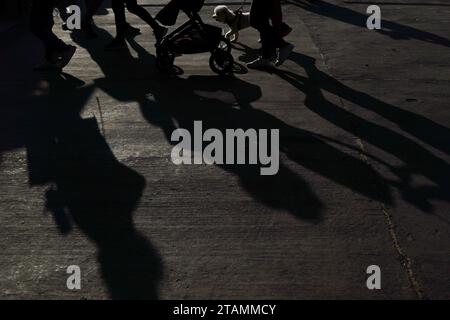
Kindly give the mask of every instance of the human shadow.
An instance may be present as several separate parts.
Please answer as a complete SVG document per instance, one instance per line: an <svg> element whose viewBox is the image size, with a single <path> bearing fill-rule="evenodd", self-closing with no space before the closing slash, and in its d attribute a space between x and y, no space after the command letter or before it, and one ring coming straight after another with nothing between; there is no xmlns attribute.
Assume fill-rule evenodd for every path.
<svg viewBox="0 0 450 320"><path fill-rule="evenodd" d="M203 90L199 87L195 88L190 84L192 80L184 80L172 74L168 75L158 73L154 67L154 57L146 51L132 39L128 39L129 43L138 54L137 58L133 57L128 50L112 53L105 52L94 43L86 42L81 38L77 38L78 44L86 48L93 60L97 62L104 74L103 78L95 80L95 84L105 92L120 102L137 102L144 117L151 124L160 127L169 144L173 144L171 138L173 131L179 128L184 128L193 133L194 120L201 120L205 129L212 128L234 128L236 120L231 113L227 114L221 106L225 105L231 109L241 106L248 107L251 101L258 99L261 95L259 87L236 79L229 82L229 78L222 78L219 88L222 92L215 91L218 87L214 77L204 79L201 84L216 96L222 97L227 103L203 97L194 93L195 89ZM242 185L254 198L268 206L288 210L301 218L315 222L319 221L321 217L320 212L323 206L321 202L303 179L281 164L278 175L272 176L261 176L258 165L223 165L222 168L239 176ZM111 37L105 31L97 30L103 40ZM234 95L232 90L238 90L246 95ZM130 85L128 77L132 77L135 81ZM211 112L216 114L209 119ZM209 85L208 80L213 80Z"/></svg>
<svg viewBox="0 0 450 320"><path fill-rule="evenodd" d="M307 76L305 77L286 70L277 69L272 71L292 85L306 94L305 106L323 118L368 143L394 156L404 163L399 166L394 166L375 157L371 157L388 168L399 178L399 182L384 179L380 180L380 185L387 183L399 189L404 199L422 210L426 212L433 212L433 208L429 199L437 199L449 201L450 173L448 163L406 136L400 134L389 128L371 122L328 100L324 95L322 90L330 92L355 105L377 113L392 121L396 121L403 129L421 139L444 151L448 151L445 142L445 137L448 137L448 129L422 117L385 103L347 86L318 69L315 64L315 59L299 53L294 53L290 58L305 69ZM415 187L411 186L415 174L422 175L435 184L433 186L425 185ZM443 140L431 140L430 136L421 134L422 130L427 130L444 135ZM425 126L415 131L415 125ZM393 114L388 114L389 110Z"/></svg>
<svg viewBox="0 0 450 320"><path fill-rule="evenodd" d="M27 111L27 135L26 144L29 170L29 180L31 185L51 185L46 194L46 207L53 215L56 224L63 235L71 231L74 225L97 245L101 275L113 299L156 299L158 295L158 283L162 273L162 263L157 251L144 236L139 233L133 224L132 214L139 202L146 185L145 179L135 171L120 163L115 157L100 131L95 118L84 119L79 115L93 91L94 86L82 86L84 83L68 74L42 73L38 81L45 84L45 91L37 97L33 97Z"/></svg>
<svg viewBox="0 0 450 320"><path fill-rule="evenodd" d="M171 136L175 129L184 128L194 135L194 121L202 121L203 130L214 128L224 133L226 129L280 129L280 149L290 160L321 175L372 199L376 199L385 203L391 203L392 199L388 189L383 187L376 188L366 180L378 174L358 158L339 150L313 133L293 127L268 113L252 107L252 103L258 100L262 94L259 87L235 77L201 76L191 76L186 79L180 77L158 74L153 68L154 57L146 51L132 39L128 39L129 44L138 54L138 58L134 58L127 50L113 56L124 69L120 71L113 67L114 63L109 61L110 55L98 50L92 45L85 46L92 58L98 63L104 74L104 78L96 80L96 84L115 99L125 102L138 102L143 115L149 123L161 128L168 142L172 145ZM242 187L257 201L271 208L287 210L299 218L319 222L324 205L304 179L291 169L282 160L277 176L261 176L259 165L229 165L217 164L217 166L239 177ZM140 75L139 84L127 85L123 82L117 83L117 72L125 72L129 75ZM349 175L344 168L351 170L356 174Z"/></svg>
<svg viewBox="0 0 450 320"><path fill-rule="evenodd" d="M288 3L295 5L307 11L359 27L366 28L367 15L358 12L348 8L338 6L329 2L321 0L316 0L312 1L306 0L289 0ZM381 23L382 29L376 31L381 34L391 37L392 39L403 40L408 40L413 39L446 47L450 47L450 40L440 36L395 22L383 19Z"/></svg>
<svg viewBox="0 0 450 320"><path fill-rule="evenodd" d="M152 88L154 98L151 102L141 106L141 111L148 121L155 124L154 117L155 110L166 113L178 127L185 129L194 134L193 122L201 119L204 130L212 128L224 132L228 129L278 129L280 133L280 150L292 161L301 166L365 196L389 204L392 200L389 190L383 186L375 188L366 182L373 180L377 173L359 159L334 147L312 132L291 126L269 113L253 108L252 103L258 100L262 94L259 87L238 78L226 78L215 76L191 76L186 79L176 77L171 79L163 78L159 81L159 87ZM314 207L321 208L322 204L315 200L314 191L293 171L281 161L279 173L275 176L260 176L258 166L226 165L217 165L223 169L233 173L241 178L241 184L254 198L270 207L281 207L304 219L311 217ZM169 87L178 95L169 94L163 89ZM347 170L351 170L354 174L350 175ZM168 126L165 121L161 126ZM175 126L169 125L171 129Z"/></svg>
<svg viewBox="0 0 450 320"><path fill-rule="evenodd" d="M440 151L450 155L450 128L442 125L419 114L398 107L375 98L365 93L349 87L327 74L316 68L314 59L301 53L293 52L290 59L298 64L308 72L308 76L313 77L316 81L316 85L325 90L336 95L343 97L350 102L360 107L375 113L388 120L396 124L399 128L418 139ZM251 48L244 44L239 43L233 47L243 52L239 59L244 62L252 61L258 53L258 50ZM302 82L302 78L291 73L275 72L286 79L292 79L299 78Z"/></svg>

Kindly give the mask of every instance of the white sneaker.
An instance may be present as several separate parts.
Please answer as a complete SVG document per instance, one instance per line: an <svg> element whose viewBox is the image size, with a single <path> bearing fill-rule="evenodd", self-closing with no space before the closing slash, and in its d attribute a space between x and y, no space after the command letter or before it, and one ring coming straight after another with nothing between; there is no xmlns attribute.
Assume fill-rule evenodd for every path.
<svg viewBox="0 0 450 320"><path fill-rule="evenodd" d="M280 66L288 59L292 52L295 47L295 46L291 44L287 44L287 45L279 49L278 58L276 62L276 66Z"/></svg>
<svg viewBox="0 0 450 320"><path fill-rule="evenodd" d="M260 57L259 58L247 64L247 67L251 69L259 69L270 68L274 66L274 64L271 60Z"/></svg>

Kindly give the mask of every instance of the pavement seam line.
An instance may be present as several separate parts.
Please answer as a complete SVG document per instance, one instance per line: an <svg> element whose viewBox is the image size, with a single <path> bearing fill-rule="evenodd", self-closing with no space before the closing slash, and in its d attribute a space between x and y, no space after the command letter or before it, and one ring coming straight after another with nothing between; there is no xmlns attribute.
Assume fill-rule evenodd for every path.
<svg viewBox="0 0 450 320"><path fill-rule="evenodd" d="M402 268L406 273L412 289L419 299L423 300L426 296L423 291L422 287L417 279L413 270L411 260L402 247L396 232L396 226L391 215L383 203L380 202L380 208L385 218L392 244L398 256ZM359 155L363 162L375 170L374 168L365 154L365 149L363 141L358 137L352 133L354 139L360 151ZM325 57L319 49L317 45L315 45L322 61L322 63L329 75L335 78L328 65ZM338 93L338 99L342 108L349 112L350 110L343 101L342 97ZM339 92L338 87L335 92Z"/></svg>
<svg viewBox="0 0 450 320"><path fill-rule="evenodd" d="M425 299L425 295L421 286L414 273L411 260L402 247L396 232L397 227L394 222L392 215L383 203L380 203L382 211L386 221L388 227L388 231L392 241L392 244L396 251L400 262L408 277L411 287L416 294L418 298L422 300ZM365 154L365 149L363 141L359 138L355 137L356 138L356 142L360 150L361 150L360 157L366 164L375 170L375 169L371 164L369 159ZM343 103L341 100L341 103L345 109L347 109Z"/></svg>
<svg viewBox="0 0 450 320"><path fill-rule="evenodd" d="M393 220L392 216L387 209L383 203L382 206L382 210L387 222L389 231L393 244L393 245L396 250L400 260L401 264L405 270L407 274L410 284L412 288L420 300L425 299L425 295L422 288L417 279L412 268L412 263L409 257L404 251L402 247L399 242L398 237L395 231L396 226Z"/></svg>

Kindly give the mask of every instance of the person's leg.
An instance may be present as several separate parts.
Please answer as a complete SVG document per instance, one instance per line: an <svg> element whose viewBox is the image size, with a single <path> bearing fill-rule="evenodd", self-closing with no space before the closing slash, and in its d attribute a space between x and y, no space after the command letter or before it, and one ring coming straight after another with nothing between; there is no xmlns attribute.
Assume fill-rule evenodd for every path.
<svg viewBox="0 0 450 320"><path fill-rule="evenodd" d="M273 61L276 60L276 65L281 65L286 61L294 48L294 46L284 41L280 35L270 23L270 19L274 13L274 9L272 5L268 4L267 0L253 0L250 16L251 25L260 32L262 47L262 57L246 65L250 68L261 68L273 66ZM282 4L278 3L280 9ZM279 50L277 55L277 49Z"/></svg>
<svg viewBox="0 0 450 320"><path fill-rule="evenodd" d="M55 3L51 0L33 0L32 6L31 17L31 30L43 43L45 47L45 57L48 62L52 63L56 62L56 57L59 53L63 52L66 48L66 44L58 38L56 36L52 31L54 23L53 16L53 11Z"/></svg>
<svg viewBox="0 0 450 320"><path fill-rule="evenodd" d="M126 23L125 6L125 0L112 0L112 7L114 14L115 18L116 32L116 38L124 39L125 37L125 27Z"/></svg>
<svg viewBox="0 0 450 320"><path fill-rule="evenodd" d="M54 34L52 30L54 24L53 13L54 8L57 3L53 0L33 0L31 16L31 30L43 43L45 47L45 57L48 64L58 68L62 68L66 66L74 55L76 47L67 45Z"/></svg>
<svg viewBox="0 0 450 320"><path fill-rule="evenodd" d="M271 18L273 29L274 34L272 38L273 43L274 47L278 49L278 53L276 63L277 67L281 65L288 59L294 48L294 46L283 39L283 37L290 33L292 30L289 26L283 23L283 18L281 4L280 0L270 0L271 6L270 5Z"/></svg>
<svg viewBox="0 0 450 320"><path fill-rule="evenodd" d="M92 23L93 17L95 14L99 9L104 0L85 0L86 6L86 11L84 19L85 24L86 23Z"/></svg>
<svg viewBox="0 0 450 320"><path fill-rule="evenodd" d="M273 26L278 35L282 38L286 37L291 31L292 33L292 28L287 24L283 21L283 15L282 11L281 2L280 0L269 0L271 4L271 11L272 13L270 18Z"/></svg>
<svg viewBox="0 0 450 320"><path fill-rule="evenodd" d="M127 21L126 23L125 6L125 0L112 0L112 7L114 14L116 30L116 37L107 45L105 47L106 50L119 50L126 49L127 47L125 40Z"/></svg>
<svg viewBox="0 0 450 320"><path fill-rule="evenodd" d="M93 21L93 17L95 14L99 9L104 0L85 0L86 13L83 19L82 28L85 31L91 36L95 37L95 34L92 28Z"/></svg>
<svg viewBox="0 0 450 320"><path fill-rule="evenodd" d="M153 30L157 30L161 27L156 20L152 17L148 11L137 3L137 0L125 0L126 6L129 12L134 14L135 15L136 15L146 22Z"/></svg>
<svg viewBox="0 0 450 320"><path fill-rule="evenodd" d="M272 22L272 26L274 27L276 31L279 31L283 22L283 18L281 4L280 0L269 0L271 8L271 14L270 18Z"/></svg>
<svg viewBox="0 0 450 320"><path fill-rule="evenodd" d="M93 17L100 7L103 1L104 0L84 0L85 5L85 9L86 11L82 21L81 31L82 30L86 37L92 39L97 38L97 34L95 32L93 28Z"/></svg>
<svg viewBox="0 0 450 320"><path fill-rule="evenodd" d="M86 12L83 21L82 25L82 29L86 35L90 38L96 38L97 36L93 28L94 23L93 21L93 17L100 7L105 0L85 0ZM125 33L135 35L140 33L140 29L133 27L127 23L125 25ZM118 3L113 6L113 10L117 7L116 11L123 22L124 17L125 13L124 14L124 9L119 9L119 5Z"/></svg>
<svg viewBox="0 0 450 320"><path fill-rule="evenodd" d="M126 6L129 12L130 12L136 15L146 22L153 30L156 38L159 40L166 34L168 29L162 26L152 17L150 13L146 10L142 6L138 5L137 0L125 0Z"/></svg>
<svg viewBox="0 0 450 320"><path fill-rule="evenodd" d="M273 29L269 21L269 11L265 0L254 0L251 7L250 16L250 20L251 26L258 30L260 34L262 46L262 58L268 60L272 59L275 54L275 48L273 38Z"/></svg>
<svg viewBox="0 0 450 320"><path fill-rule="evenodd" d="M67 20L69 16L67 12L67 7L71 5L70 4L69 1L65 0L58 2L56 7L58 10L60 17L63 22L63 25L65 25Z"/></svg>

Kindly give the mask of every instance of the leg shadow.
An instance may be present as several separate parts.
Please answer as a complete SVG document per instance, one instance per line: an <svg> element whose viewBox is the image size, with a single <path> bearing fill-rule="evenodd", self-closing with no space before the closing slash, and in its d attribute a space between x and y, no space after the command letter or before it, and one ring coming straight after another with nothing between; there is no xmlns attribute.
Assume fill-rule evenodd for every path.
<svg viewBox="0 0 450 320"><path fill-rule="evenodd" d="M404 199L426 212L432 212L433 209L429 199L448 199L450 180L448 164L414 141L390 129L368 121L327 100L322 93L322 89L335 93L343 99L371 110L376 110L380 105L380 113L387 111L388 106L369 96L351 89L317 69L313 58L304 55L296 54L292 58L306 70L308 76L304 77L288 71L276 70L274 72L289 83L306 94L305 106L323 118L337 126L401 160L405 164L400 167L389 166L391 170L400 178L400 182L390 182L402 192ZM423 175L436 185L432 189L427 186L415 188L411 186L412 177L416 174ZM406 119L420 119L422 125L430 124L430 130L442 130L419 116L407 116ZM394 114L401 114L403 113L393 106ZM413 126L409 122L406 126L413 132Z"/></svg>

